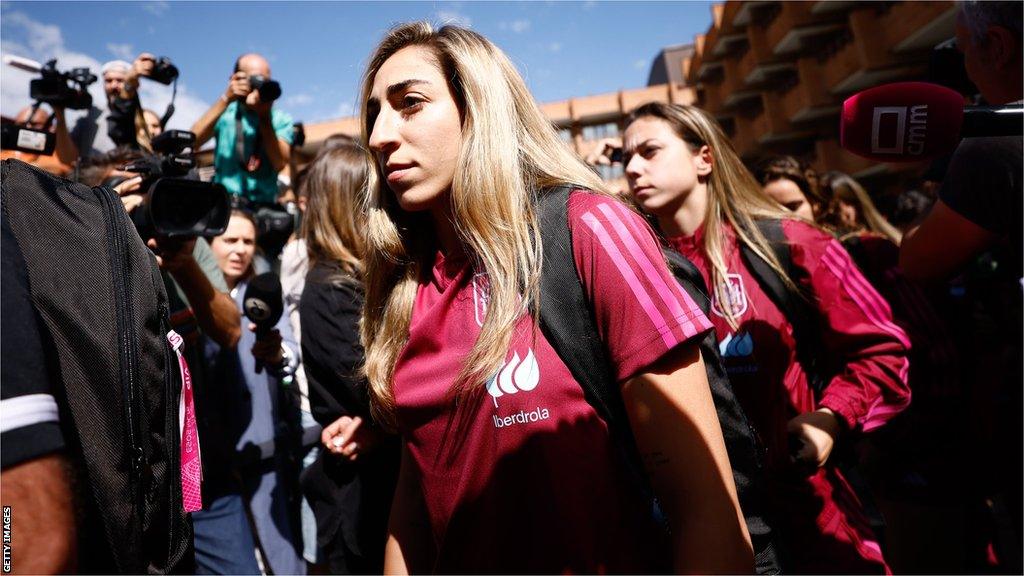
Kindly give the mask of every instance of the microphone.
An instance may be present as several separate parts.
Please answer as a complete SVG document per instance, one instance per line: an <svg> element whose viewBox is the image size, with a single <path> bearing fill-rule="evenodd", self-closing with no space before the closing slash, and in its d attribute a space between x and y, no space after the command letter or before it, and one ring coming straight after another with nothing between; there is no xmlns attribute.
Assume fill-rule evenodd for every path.
<svg viewBox="0 0 1024 576"><path fill-rule="evenodd" d="M4 63L13 67L32 73L38 73L44 68L43 64L30 59L13 55L6 55L2 58Z"/></svg>
<svg viewBox="0 0 1024 576"><path fill-rule="evenodd" d="M956 91L942 86L923 82L899 82L872 88L851 96L843 104L840 129L840 143L843 148L865 158L885 162L915 162L927 160L952 152L962 138L975 137L1014 136L1024 134L1024 109L1021 105L1005 106L964 106L963 96Z"/></svg>
<svg viewBox="0 0 1024 576"><path fill-rule="evenodd" d="M282 288L279 276L271 271L255 276L250 282L243 297L243 308L245 316L256 325L256 337L258 341L264 339L279 321L283 313ZM262 372L262 362L257 361L256 372Z"/></svg>

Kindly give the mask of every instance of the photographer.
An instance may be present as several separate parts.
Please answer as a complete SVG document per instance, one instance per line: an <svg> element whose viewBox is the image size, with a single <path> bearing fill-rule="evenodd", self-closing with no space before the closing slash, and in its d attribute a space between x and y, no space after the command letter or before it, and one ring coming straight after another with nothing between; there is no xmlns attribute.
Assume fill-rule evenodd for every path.
<svg viewBox="0 0 1024 576"><path fill-rule="evenodd" d="M109 61L102 66L101 71L107 103L105 111L92 106L86 116L77 119L72 136L85 158L111 151L112 147L123 146L147 150L148 139L156 135L149 128L150 124L144 116L138 94L139 78L147 78L167 84L177 77L177 70L164 58L158 59L151 53L141 53L132 64L122 60ZM109 140L98 137L101 128ZM162 128L163 120L157 116Z"/></svg>
<svg viewBox="0 0 1024 576"><path fill-rule="evenodd" d="M239 57L225 92L193 126L191 130L197 136L196 147L200 147L212 137L216 138L215 167L216 171L214 181L223 185L232 195L241 196L256 206L274 204L278 195L277 174L289 163L289 147L293 138L292 119L288 114L273 108L273 100L280 96L280 85L270 79L271 75L268 61L258 54L250 53Z"/></svg>
<svg viewBox="0 0 1024 576"><path fill-rule="evenodd" d="M47 114L44 108L30 106L23 108L15 118L15 123L24 125L29 128L37 130L44 130L54 133L56 137L56 145L53 155L35 154L14 150L4 150L0 159L15 158L36 166L59 176L64 176L70 173L78 155L78 150L69 134L65 116L65 107L54 105L52 116Z"/></svg>

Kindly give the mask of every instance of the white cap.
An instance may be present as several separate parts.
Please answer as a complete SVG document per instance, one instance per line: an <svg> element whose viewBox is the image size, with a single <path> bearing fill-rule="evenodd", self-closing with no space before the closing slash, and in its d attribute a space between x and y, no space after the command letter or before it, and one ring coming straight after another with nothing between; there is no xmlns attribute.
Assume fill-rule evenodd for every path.
<svg viewBox="0 0 1024 576"><path fill-rule="evenodd" d="M109 71L114 70L120 70L124 72L128 72L132 68L131 64L123 60L114 60L104 63L101 69L101 74L105 74Z"/></svg>

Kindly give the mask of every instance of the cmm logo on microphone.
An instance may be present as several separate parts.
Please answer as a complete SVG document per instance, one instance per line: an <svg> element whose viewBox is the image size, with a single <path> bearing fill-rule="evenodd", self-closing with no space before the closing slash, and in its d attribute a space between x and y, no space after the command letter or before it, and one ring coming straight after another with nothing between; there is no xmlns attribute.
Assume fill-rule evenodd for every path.
<svg viewBox="0 0 1024 576"><path fill-rule="evenodd" d="M924 154L928 116L928 104L911 106L896 106L874 107L873 114L871 140L871 150L872 154L919 155Z"/></svg>

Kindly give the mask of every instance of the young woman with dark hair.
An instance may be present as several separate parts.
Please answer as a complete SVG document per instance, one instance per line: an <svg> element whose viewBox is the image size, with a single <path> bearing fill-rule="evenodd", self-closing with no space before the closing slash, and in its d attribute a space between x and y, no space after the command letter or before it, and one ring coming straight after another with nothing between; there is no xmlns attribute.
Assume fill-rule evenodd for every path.
<svg viewBox="0 0 1024 576"><path fill-rule="evenodd" d="M636 108L628 117L624 137L625 172L635 201L657 220L670 245L692 261L702 273L711 293L711 319L719 336L725 364L736 395L764 443L773 517L781 544L780 558L783 568L794 573L879 573L889 570L856 496L831 457L835 446L846 437L881 426L909 404L907 337L893 322L888 305L867 282L835 239L766 196L711 116L696 107L653 103ZM797 300L808 304L818 333L796 334L797 321L786 316L754 274L748 259L757 258ZM770 223L783 234L792 262L781 261L766 232ZM809 346L823 355L812 367L802 365L797 349ZM812 375L827 385L820 393L811 387Z"/></svg>

